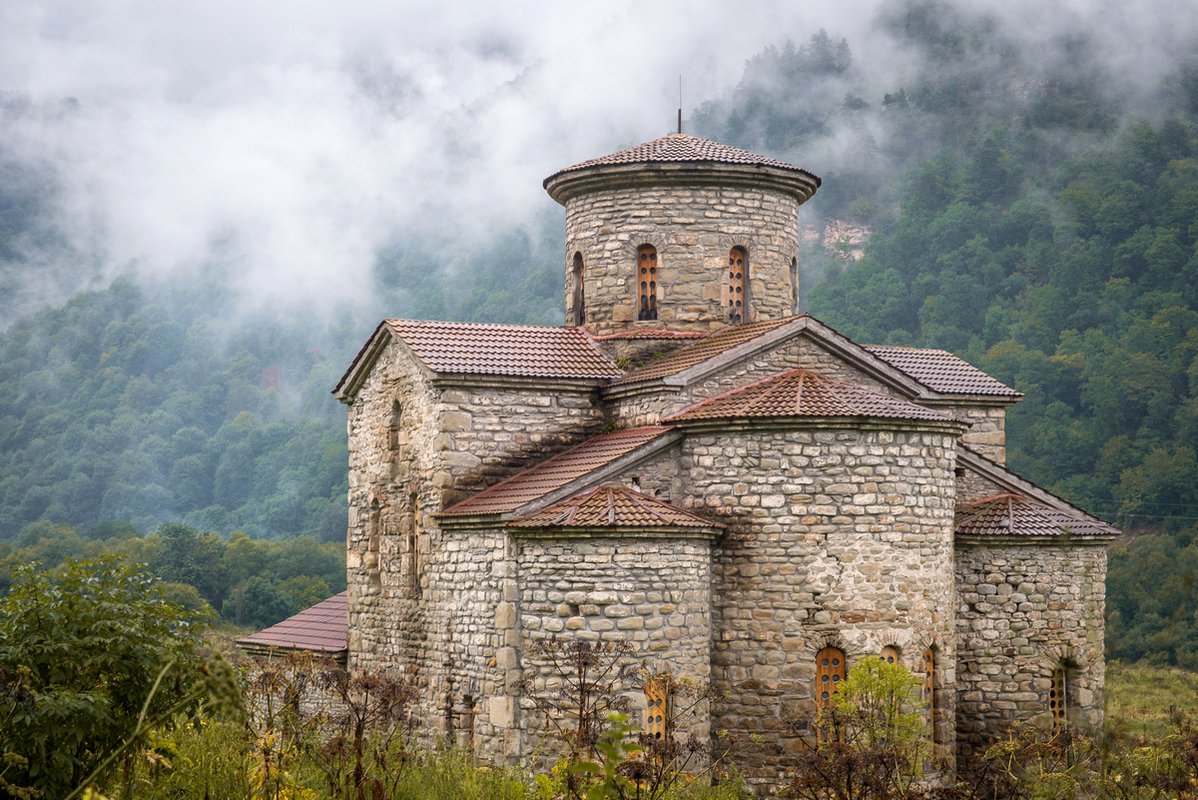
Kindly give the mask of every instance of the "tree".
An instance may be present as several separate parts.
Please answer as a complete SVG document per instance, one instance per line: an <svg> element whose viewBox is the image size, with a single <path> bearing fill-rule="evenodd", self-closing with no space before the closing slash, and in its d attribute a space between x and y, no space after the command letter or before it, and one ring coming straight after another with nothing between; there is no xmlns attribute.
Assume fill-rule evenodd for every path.
<svg viewBox="0 0 1198 800"><path fill-rule="evenodd" d="M167 599L157 582L142 570L112 556L90 561L71 561L54 570L39 572L33 564L18 570L11 592L0 601L0 721L0 752L17 755L25 764L5 778L18 786L33 786L46 797L72 797L72 791L128 771L138 746L144 744L151 728L169 728L205 709L228 710L238 707L236 680L227 663L204 648L202 618Z"/></svg>
<svg viewBox="0 0 1198 800"><path fill-rule="evenodd" d="M920 681L903 666L874 657L858 660L833 696L831 705L817 714L813 722L820 735L800 757L796 776L786 788L785 796L809 800L914 800L931 797L934 790L920 784L919 779L932 750L925 719L918 710ZM794 726L801 730L810 727L801 723Z"/></svg>

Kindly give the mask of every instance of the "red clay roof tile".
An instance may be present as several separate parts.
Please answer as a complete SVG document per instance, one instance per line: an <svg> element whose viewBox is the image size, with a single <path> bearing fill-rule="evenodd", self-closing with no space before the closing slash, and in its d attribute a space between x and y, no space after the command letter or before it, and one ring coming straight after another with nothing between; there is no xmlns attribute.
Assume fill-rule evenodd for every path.
<svg viewBox="0 0 1198 800"><path fill-rule="evenodd" d="M580 493L540 511L508 523L508 527L519 528L569 527L578 528L611 527L622 528L667 527L700 528L723 528L719 524L622 485L610 483Z"/></svg>
<svg viewBox="0 0 1198 800"><path fill-rule="evenodd" d="M545 179L545 185L560 175L592 167L642 163L674 162L743 164L770 167L803 174L810 177L819 185L820 179L813 174L794 165L725 144L683 133L675 133L603 156L587 160L562 169Z"/></svg>
<svg viewBox="0 0 1198 800"><path fill-rule="evenodd" d="M953 354L943 350L871 345L865 345L865 349L934 391L945 394L994 396L1018 398L1023 394L1010 388Z"/></svg>
<svg viewBox="0 0 1198 800"><path fill-rule="evenodd" d="M666 419L667 423L713 419L778 417L861 417L915 420L946 421L950 419L946 414L864 388L858 385L830 379L805 369L792 369L711 397L693 405Z"/></svg>
<svg viewBox="0 0 1198 800"><path fill-rule="evenodd" d="M244 646L334 652L348 649L348 625L347 592L341 592L285 620L244 639L237 640L238 644Z"/></svg>
<svg viewBox="0 0 1198 800"><path fill-rule="evenodd" d="M1063 536L1082 537L1111 537L1119 535L1118 529L1093 518L1075 515L1051 507L1014 493L1003 493L959 507L956 514L956 534L965 536L998 537L1020 536L1038 538Z"/></svg>
<svg viewBox="0 0 1198 800"><path fill-rule="evenodd" d="M783 325L795 321L796 316L774 320L768 320L727 327L716 332L696 343L644 367L630 372L613 382L613 386L659 379L677 374L760 336Z"/></svg>
<svg viewBox="0 0 1198 800"><path fill-rule="evenodd" d="M388 319L386 324L430 370L441 373L464 373L552 378L605 379L619 375L620 371L582 328Z"/></svg>
<svg viewBox="0 0 1198 800"><path fill-rule="evenodd" d="M670 431L671 427L655 425L615 431L598 435L574 447L514 475L446 509L443 514L448 516L507 513L543 496L645 445Z"/></svg>

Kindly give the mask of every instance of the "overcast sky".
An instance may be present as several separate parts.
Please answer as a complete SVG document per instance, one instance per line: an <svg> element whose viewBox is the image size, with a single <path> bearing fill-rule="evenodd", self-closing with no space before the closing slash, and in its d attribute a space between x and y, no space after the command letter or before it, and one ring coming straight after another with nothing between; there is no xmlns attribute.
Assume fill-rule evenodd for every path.
<svg viewBox="0 0 1198 800"><path fill-rule="evenodd" d="M908 68L907 57L871 28L879 3L854 0L732 2L540 3L362 2L122 0L59 2L0 0L0 90L32 100L35 109L3 124L0 144L9 158L53 170L61 184L54 217L88 265L38 295L48 302L69 289L131 271L161 276L201 269L215 257L235 266L247 296L338 297L364 284L378 249L397 233L474 236L499 226L522 225L551 205L539 182L558 167L671 132L681 76L688 111L734 87L746 59L770 44L801 43L821 28L849 39L855 60L867 71L893 76ZM1157 75L1195 25L1191 4L985 0L972 5L990 10L1034 48L1079 27L1094 31L1129 84ZM50 264L31 250L28 272L32 287Z"/></svg>

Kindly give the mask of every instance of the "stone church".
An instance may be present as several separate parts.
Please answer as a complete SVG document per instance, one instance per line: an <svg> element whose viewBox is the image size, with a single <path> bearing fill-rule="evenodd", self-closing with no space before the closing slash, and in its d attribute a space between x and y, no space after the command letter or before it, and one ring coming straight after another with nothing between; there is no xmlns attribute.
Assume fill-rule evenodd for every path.
<svg viewBox="0 0 1198 800"><path fill-rule="evenodd" d="M681 132L559 170L543 182L550 197L566 208L565 325L558 327L386 319L363 346L333 393L349 409L348 664L407 676L420 688L420 714L428 732L497 759L539 753L541 726L524 688L549 679L531 644L547 637L629 642L646 675L665 672L710 683L719 697L679 724L698 734L724 729L760 743L739 753L741 770L760 780L777 775L801 743L791 721L811 716L859 658L877 656L902 663L920 678L935 749L945 758L967 758L1016 721L1099 726L1103 709L1103 625L1106 548L1118 531L1005 468L1004 413L1021 395L946 351L857 343L799 309L797 210L821 186L818 176L793 165Z"/></svg>

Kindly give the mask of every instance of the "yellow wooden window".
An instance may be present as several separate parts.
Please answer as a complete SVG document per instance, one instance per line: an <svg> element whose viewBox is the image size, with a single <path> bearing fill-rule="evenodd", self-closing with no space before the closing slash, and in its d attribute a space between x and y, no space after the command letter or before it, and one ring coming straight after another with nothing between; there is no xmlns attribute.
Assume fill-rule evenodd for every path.
<svg viewBox="0 0 1198 800"><path fill-rule="evenodd" d="M844 654L840 649L833 647L827 647L818 652L816 659L816 699L817 707L822 710L831 706L832 696L844 680L847 674Z"/></svg>
<svg viewBox="0 0 1198 800"><path fill-rule="evenodd" d="M891 664L895 664L899 663L900 654L898 648L892 645L886 645L881 650L879 656L884 662Z"/></svg>
<svg viewBox="0 0 1198 800"><path fill-rule="evenodd" d="M1068 705L1066 671L1063 666L1057 666L1052 675L1049 697L1049 704L1054 723L1058 726L1064 725L1067 720Z"/></svg>
<svg viewBox="0 0 1198 800"><path fill-rule="evenodd" d="M669 719L669 679L660 675L648 680L644 688L646 699L646 705L644 731L656 740L662 740L668 735Z"/></svg>
<svg viewBox="0 0 1198 800"><path fill-rule="evenodd" d="M728 321L732 324L738 324L744 321L747 304L746 284L747 266L747 253L744 248L737 246L730 250L728 262Z"/></svg>
<svg viewBox="0 0 1198 800"><path fill-rule="evenodd" d="M923 652L923 682L922 691L926 718L928 723L930 736L935 742L935 655L933 650L929 648Z"/></svg>
<svg viewBox="0 0 1198 800"><path fill-rule="evenodd" d="M638 248L637 261L637 279L638 283L637 298L638 309L637 320L654 320L658 319L657 294L658 266L656 249L651 245L643 245Z"/></svg>

